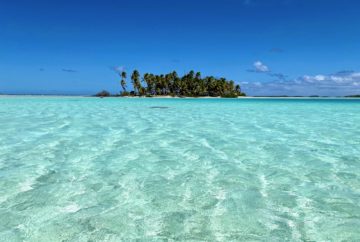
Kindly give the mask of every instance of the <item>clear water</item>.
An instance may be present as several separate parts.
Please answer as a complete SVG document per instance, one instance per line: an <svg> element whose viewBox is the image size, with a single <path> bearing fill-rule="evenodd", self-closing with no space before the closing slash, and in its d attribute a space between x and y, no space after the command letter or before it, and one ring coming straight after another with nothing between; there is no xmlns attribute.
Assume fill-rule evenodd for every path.
<svg viewBox="0 0 360 242"><path fill-rule="evenodd" d="M199 99L117 99L41 97L1 97L0 102L0 241L133 241L185 240L228 241L360 241L360 100Z"/></svg>

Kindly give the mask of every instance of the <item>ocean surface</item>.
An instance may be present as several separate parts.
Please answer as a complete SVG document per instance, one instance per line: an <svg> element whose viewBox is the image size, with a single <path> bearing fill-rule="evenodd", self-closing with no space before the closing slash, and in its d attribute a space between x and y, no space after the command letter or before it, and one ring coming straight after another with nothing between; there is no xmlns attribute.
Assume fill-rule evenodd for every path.
<svg viewBox="0 0 360 242"><path fill-rule="evenodd" d="M53 97L0 97L0 241L175 241L360 241L360 100L344 99L180 99Z"/></svg>

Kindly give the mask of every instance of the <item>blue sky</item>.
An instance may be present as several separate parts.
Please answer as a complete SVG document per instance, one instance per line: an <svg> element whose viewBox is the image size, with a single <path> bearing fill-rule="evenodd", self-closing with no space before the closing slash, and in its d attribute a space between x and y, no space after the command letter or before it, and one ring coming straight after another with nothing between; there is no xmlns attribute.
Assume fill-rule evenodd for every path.
<svg viewBox="0 0 360 242"><path fill-rule="evenodd" d="M135 68L142 72L162 73L174 70L181 74L192 69L206 75L222 76L240 83L243 89L250 95L344 95L360 93L360 1L352 0L258 0L163 0L143 1L137 0L113 1L16 1L0 0L0 93L92 94L104 88L117 93L120 89L118 75L113 71L113 67L121 67L130 72Z"/></svg>

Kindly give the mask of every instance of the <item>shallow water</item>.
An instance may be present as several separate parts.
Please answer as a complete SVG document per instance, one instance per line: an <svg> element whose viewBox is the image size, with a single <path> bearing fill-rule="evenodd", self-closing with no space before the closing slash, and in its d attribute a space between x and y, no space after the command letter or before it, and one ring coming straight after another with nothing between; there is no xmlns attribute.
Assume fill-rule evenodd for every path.
<svg viewBox="0 0 360 242"><path fill-rule="evenodd" d="M149 99L54 97L0 97L0 241L104 241L135 240L156 241L161 240L252 241L256 240L269 241L360 241L360 100L254 99Z"/></svg>

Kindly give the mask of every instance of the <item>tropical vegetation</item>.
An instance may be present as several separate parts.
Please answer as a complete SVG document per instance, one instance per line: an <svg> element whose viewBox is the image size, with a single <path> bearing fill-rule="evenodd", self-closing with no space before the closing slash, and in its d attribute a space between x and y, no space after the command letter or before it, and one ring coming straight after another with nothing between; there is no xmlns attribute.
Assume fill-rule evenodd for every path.
<svg viewBox="0 0 360 242"><path fill-rule="evenodd" d="M224 78L218 78L211 76L202 77L201 73L192 71L180 77L175 71L170 73L157 75L149 73L145 73L141 78L139 71L134 70L130 76L131 81L132 91L127 91L127 74L124 70L118 73L121 79L120 83L122 90L120 93L121 96L163 96L167 95L171 96L200 97L204 96L221 97L231 97L246 96L241 90L241 87L232 80L227 80Z"/></svg>
<svg viewBox="0 0 360 242"><path fill-rule="evenodd" d="M344 97L353 98L360 98L360 94L355 94L357 95L350 95Z"/></svg>
<svg viewBox="0 0 360 242"><path fill-rule="evenodd" d="M99 92L94 96L101 97L110 97L111 95L108 91L104 90Z"/></svg>

